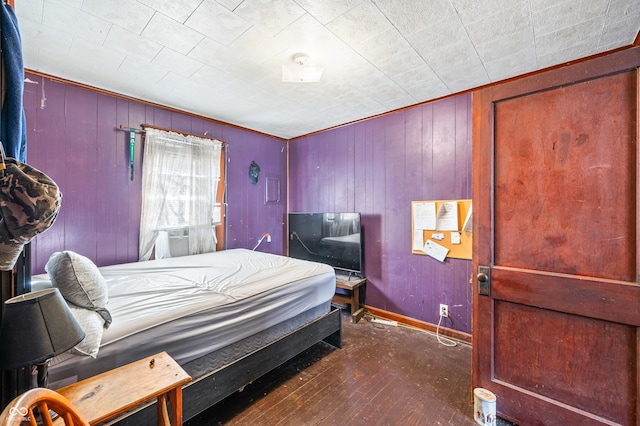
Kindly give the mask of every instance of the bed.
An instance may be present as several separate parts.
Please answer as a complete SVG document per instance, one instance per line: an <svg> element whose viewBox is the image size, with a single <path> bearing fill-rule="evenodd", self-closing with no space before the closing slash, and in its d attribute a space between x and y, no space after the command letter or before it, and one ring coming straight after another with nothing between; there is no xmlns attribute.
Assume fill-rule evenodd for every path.
<svg viewBox="0 0 640 426"><path fill-rule="evenodd" d="M339 311L331 309L331 300L335 290L335 274L332 268L323 264L242 249L234 249L213 253L109 266L97 268L107 285L109 302L106 306L112 320L111 325L102 334L98 351L95 357L66 353L53 358L49 370L49 388L57 388L162 351L167 352L195 379L183 388L183 411L185 420L192 417L316 343L323 340L337 347L341 347L341 321ZM146 424L155 422L155 407L144 407L118 423L123 424ZM52 285L47 274L32 277L32 287L36 289Z"/></svg>

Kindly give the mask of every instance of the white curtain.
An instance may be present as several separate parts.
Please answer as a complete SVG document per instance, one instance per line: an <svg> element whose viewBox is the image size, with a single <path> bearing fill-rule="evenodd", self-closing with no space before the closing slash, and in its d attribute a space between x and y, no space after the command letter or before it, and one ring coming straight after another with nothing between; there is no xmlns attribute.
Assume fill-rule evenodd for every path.
<svg viewBox="0 0 640 426"><path fill-rule="evenodd" d="M195 254L215 251L216 242L213 224L217 185L220 175L220 158L223 144L219 141L148 128L146 132L142 170L142 205L140 229L139 260L148 260L152 253L158 237L161 233L188 230L189 242L189 254ZM166 252L158 257L167 257Z"/></svg>

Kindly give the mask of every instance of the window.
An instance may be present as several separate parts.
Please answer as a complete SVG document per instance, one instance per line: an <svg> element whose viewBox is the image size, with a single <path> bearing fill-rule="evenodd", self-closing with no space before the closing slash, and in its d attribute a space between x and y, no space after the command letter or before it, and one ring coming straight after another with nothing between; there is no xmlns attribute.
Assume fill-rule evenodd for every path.
<svg viewBox="0 0 640 426"><path fill-rule="evenodd" d="M140 260L148 260L153 252L159 235L163 232L180 233L188 236L188 255L215 251L216 247L215 225L221 222L221 206L217 198L220 179L222 142L193 136L186 136L176 133L151 128L147 128L146 132L142 175L142 203L139 256Z"/></svg>

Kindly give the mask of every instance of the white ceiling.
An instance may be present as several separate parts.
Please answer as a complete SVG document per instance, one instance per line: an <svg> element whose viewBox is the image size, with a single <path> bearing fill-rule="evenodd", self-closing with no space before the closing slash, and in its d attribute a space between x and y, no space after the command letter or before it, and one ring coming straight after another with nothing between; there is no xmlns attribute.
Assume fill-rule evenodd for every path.
<svg viewBox="0 0 640 426"><path fill-rule="evenodd" d="M640 0L124 0L15 0L23 44L25 68L49 74L288 139L465 90L623 46L632 44L640 29ZM281 65L298 52L307 52L313 61L326 66L320 83L281 83Z"/></svg>

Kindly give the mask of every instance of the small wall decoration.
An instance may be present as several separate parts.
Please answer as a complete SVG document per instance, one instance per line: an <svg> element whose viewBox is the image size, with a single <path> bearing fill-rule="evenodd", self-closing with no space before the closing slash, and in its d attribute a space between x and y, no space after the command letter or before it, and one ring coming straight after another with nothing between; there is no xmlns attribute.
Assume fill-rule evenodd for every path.
<svg viewBox="0 0 640 426"><path fill-rule="evenodd" d="M261 169L259 165L254 161L252 161L249 168L249 176L250 182L255 185L258 181L259 174Z"/></svg>

